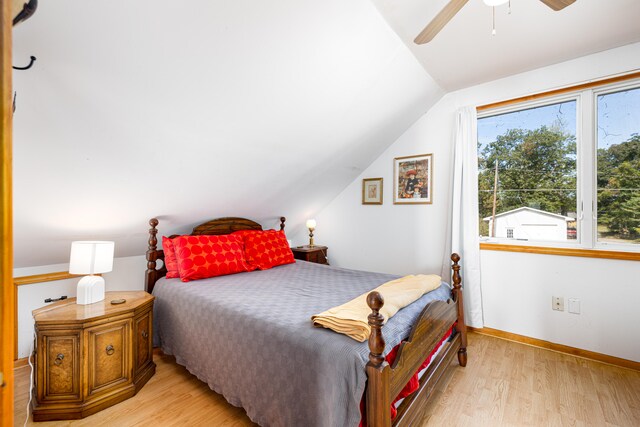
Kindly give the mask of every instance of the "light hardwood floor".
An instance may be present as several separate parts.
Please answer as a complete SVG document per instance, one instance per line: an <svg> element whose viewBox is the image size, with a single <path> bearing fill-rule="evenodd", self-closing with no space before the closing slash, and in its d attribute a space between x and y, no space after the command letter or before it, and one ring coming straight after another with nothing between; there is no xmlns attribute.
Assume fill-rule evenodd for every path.
<svg viewBox="0 0 640 427"><path fill-rule="evenodd" d="M466 368L456 367L448 382L436 395L427 408L423 425L428 426L632 426L640 426L640 372L633 371L504 340L472 333L469 336L469 362ZM126 401L79 421L36 423L29 421L28 425L55 426L222 426L254 426L242 410L232 406L176 363L171 356L154 357L158 366L157 373L137 395ZM25 418L29 384L29 367L16 370L16 426L23 425Z"/></svg>

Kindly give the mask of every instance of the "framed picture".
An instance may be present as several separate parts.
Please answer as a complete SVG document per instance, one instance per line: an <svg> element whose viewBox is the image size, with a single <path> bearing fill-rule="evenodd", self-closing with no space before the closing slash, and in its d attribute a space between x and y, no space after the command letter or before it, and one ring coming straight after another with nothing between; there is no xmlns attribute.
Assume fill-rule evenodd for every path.
<svg viewBox="0 0 640 427"><path fill-rule="evenodd" d="M394 158L394 204L432 204L432 199L433 185L432 181L433 173L433 154L417 155Z"/></svg>
<svg viewBox="0 0 640 427"><path fill-rule="evenodd" d="M370 178L366 179L363 179L362 188L362 204L367 205L375 205L375 204L379 205L383 204L383 178Z"/></svg>

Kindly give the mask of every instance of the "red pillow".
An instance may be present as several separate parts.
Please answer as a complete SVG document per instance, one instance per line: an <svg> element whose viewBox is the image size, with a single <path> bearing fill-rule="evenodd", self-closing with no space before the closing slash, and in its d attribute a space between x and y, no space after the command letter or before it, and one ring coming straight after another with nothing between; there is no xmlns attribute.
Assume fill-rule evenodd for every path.
<svg viewBox="0 0 640 427"><path fill-rule="evenodd" d="M266 230L267 231L247 230L243 230L233 233L241 235L244 241L244 247L246 259L249 264L261 270L265 270L277 266L287 264L294 263L295 259L287 241L284 231Z"/></svg>
<svg viewBox="0 0 640 427"><path fill-rule="evenodd" d="M248 237L252 237L252 238L265 232L262 230L240 230L232 233L234 235L240 236L241 237L243 241L243 245L245 244Z"/></svg>
<svg viewBox="0 0 640 427"><path fill-rule="evenodd" d="M166 278L179 278L178 263L176 257L174 246L172 239L162 236L162 245L164 253L164 263L167 269Z"/></svg>
<svg viewBox="0 0 640 427"><path fill-rule="evenodd" d="M180 236L173 239L179 269L180 277L183 282L212 277L254 270L254 268L247 264L242 247L242 236L226 235L215 236L209 235L199 236Z"/></svg>
<svg viewBox="0 0 640 427"><path fill-rule="evenodd" d="M259 234L265 232L262 230L250 230L246 229L248 230L241 230L235 231L231 234L235 235L239 235L243 237L249 235Z"/></svg>

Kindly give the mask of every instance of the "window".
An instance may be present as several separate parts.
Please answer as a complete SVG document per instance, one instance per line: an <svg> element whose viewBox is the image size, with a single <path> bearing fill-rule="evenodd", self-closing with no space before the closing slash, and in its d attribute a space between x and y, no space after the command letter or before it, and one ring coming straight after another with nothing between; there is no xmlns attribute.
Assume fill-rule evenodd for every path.
<svg viewBox="0 0 640 427"><path fill-rule="evenodd" d="M627 90L597 94L597 242L606 244L617 243L640 243L640 87Z"/></svg>
<svg viewBox="0 0 640 427"><path fill-rule="evenodd" d="M563 102L504 113L479 119L478 124L479 193L480 227L482 237L513 238L514 230L520 240L545 241L566 241L568 237L568 224L576 222L577 202L576 110L577 101L573 99Z"/></svg>
<svg viewBox="0 0 640 427"><path fill-rule="evenodd" d="M533 101L481 112L478 116L478 154L479 220L481 236L487 240L532 245L610 249L640 251L640 82L636 80L604 86L592 87L552 97L539 97Z"/></svg>

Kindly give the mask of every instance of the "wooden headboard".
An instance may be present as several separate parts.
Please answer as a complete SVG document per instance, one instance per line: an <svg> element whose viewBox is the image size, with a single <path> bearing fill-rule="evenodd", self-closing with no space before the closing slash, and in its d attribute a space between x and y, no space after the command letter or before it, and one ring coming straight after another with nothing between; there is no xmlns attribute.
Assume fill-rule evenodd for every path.
<svg viewBox="0 0 640 427"><path fill-rule="evenodd" d="M165 276L167 271L164 261L164 251L157 249L157 227L159 223L158 219L154 218L149 220L150 229L149 230L148 249L146 253L147 265L147 269L145 273L145 290L151 294L156 281L160 278ZM211 220L194 227L190 235L220 235L229 234L235 231L244 230L263 230L262 226L256 222L248 219L236 217L225 217ZM280 230L284 230L286 218L281 216L280 221ZM158 269L157 264L157 260L162 260L162 266ZM177 235L172 235L171 239Z"/></svg>

